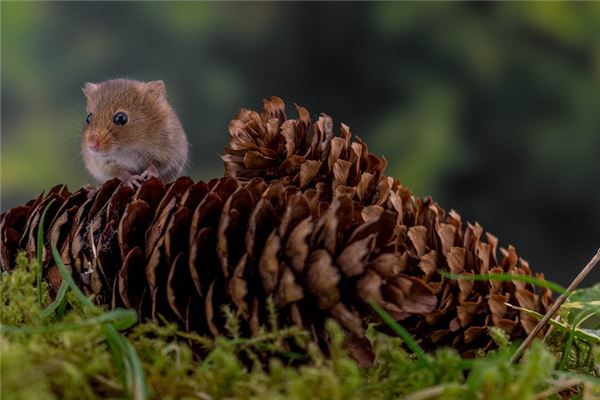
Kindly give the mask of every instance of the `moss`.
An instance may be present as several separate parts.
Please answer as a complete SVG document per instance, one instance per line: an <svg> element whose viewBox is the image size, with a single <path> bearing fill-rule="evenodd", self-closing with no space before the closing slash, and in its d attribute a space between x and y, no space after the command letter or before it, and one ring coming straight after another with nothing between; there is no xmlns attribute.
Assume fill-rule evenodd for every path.
<svg viewBox="0 0 600 400"><path fill-rule="evenodd" d="M425 363L406 350L400 339L369 330L369 337L374 346L378 362L371 368L360 368L343 349L343 333L337 324L329 321L327 328L332 342L326 358L314 345L306 342L306 333L294 328L279 328L274 321L258 337L250 339L238 337L235 313L225 310L231 338L206 339L180 332L175 325L147 323L138 324L125 333L142 365L149 397L153 399L278 399L307 400L394 399L419 392L425 398L456 399L460 400L491 398L530 399L555 387L559 388L565 377L556 368L564 350L564 341L555 335L549 338L549 346L536 341L518 364L510 364L509 357L514 348L500 331L493 334L501 348L474 360L464 360L453 349L442 349L428 357L429 362ZM143 391L131 394L121 380L105 336L105 323L84 327L80 322L98 313L81 304L75 296L67 295L68 307L63 317L57 311L45 319L36 301L35 267L20 254L12 273L2 275L0 282L2 335L0 339L2 385L1 394L3 399L49 399L144 398ZM599 392L596 375L600 366L600 350L597 344L585 344L589 351L568 366L570 370L578 372L576 391L564 392L573 397L577 393L585 399L591 399ZM294 340L305 359L302 363L290 362L283 342ZM8 327L38 326L40 333L26 334ZM43 331L44 327L61 325L74 327L58 332ZM189 344L206 349L204 357L195 356ZM45 295L43 304L48 305L51 300Z"/></svg>

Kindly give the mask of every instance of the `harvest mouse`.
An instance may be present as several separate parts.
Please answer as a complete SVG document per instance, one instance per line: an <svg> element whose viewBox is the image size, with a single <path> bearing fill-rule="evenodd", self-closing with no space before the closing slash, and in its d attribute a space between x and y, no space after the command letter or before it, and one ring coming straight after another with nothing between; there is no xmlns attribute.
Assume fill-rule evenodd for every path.
<svg viewBox="0 0 600 400"><path fill-rule="evenodd" d="M155 176L166 182L172 181L180 175L187 162L188 156L188 144L186 136L179 119L167 100L165 86L162 80L147 82L124 79L115 79L99 83L86 83L83 90L87 98L87 114L81 143L84 162L87 169L94 178L102 182L114 177L120 178L128 185L137 186L145 179Z"/></svg>

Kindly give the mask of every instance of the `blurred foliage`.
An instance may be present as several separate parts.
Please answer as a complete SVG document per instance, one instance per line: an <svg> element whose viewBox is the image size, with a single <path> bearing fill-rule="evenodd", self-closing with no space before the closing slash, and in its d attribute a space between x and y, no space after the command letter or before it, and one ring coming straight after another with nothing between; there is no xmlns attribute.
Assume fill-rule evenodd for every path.
<svg viewBox="0 0 600 400"><path fill-rule="evenodd" d="M597 155L600 141L600 3L349 3L114 3L2 2L2 147L1 151L2 211L54 184L66 181L72 188L90 181L81 165L78 142L84 114L83 82L125 76L146 80L165 79L171 101L178 111L193 145L190 175L197 179L223 175L218 155L227 141L227 123L240 107L260 108L260 99L277 94L291 104L298 102L314 113L325 112L346 123L390 162L389 171L420 195L432 194L443 206L456 208L466 220L477 221L500 237L503 245L512 244L540 271L565 284L600 244L600 180ZM598 271L589 280L599 281Z"/></svg>

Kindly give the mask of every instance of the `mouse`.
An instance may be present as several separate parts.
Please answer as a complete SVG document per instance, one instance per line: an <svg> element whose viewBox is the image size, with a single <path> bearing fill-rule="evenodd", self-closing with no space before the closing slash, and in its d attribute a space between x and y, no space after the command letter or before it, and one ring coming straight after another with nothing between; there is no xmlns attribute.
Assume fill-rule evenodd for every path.
<svg viewBox="0 0 600 400"><path fill-rule="evenodd" d="M129 186L138 187L144 181L152 177L160 178L164 182L170 182L181 175L188 161L188 140L179 118L167 100L165 83L161 80L146 82L128 79L113 79L98 83L87 82L82 89L87 99L87 115L85 119L81 143L81 149L84 163L89 173L100 183L112 178L117 177Z"/></svg>

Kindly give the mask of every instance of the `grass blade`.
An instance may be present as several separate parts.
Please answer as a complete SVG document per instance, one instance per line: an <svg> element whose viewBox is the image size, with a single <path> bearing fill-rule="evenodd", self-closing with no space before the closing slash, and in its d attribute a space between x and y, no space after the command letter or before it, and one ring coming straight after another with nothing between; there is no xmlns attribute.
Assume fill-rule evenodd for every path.
<svg viewBox="0 0 600 400"><path fill-rule="evenodd" d="M46 214L49 208L55 200L53 198L46 206L43 211L38 225L37 238L37 252L36 256L37 264L36 278L37 290L37 298L39 307L42 308L43 306L42 281L43 257L43 228Z"/></svg>
<svg viewBox="0 0 600 400"><path fill-rule="evenodd" d="M18 327L10 325L0 325L0 333L14 333L29 334L46 333L67 331L95 325L108 323L116 325L120 328L127 328L134 324L137 320L137 315L134 310L117 309L112 311L106 312L96 316L75 322L55 324L37 327L24 326Z"/></svg>
<svg viewBox="0 0 600 400"><path fill-rule="evenodd" d="M572 327L565 323L552 319L548 321L549 324L559 331L563 332L572 331L574 335L580 339L588 341L592 343L600 343L600 337L596 335L592 332L589 332L580 328L576 327L573 330ZM513 305L509 303L503 303L508 307L524 312L540 320L544 317L544 315L535 311Z"/></svg>
<svg viewBox="0 0 600 400"><path fill-rule="evenodd" d="M565 370L569 360L572 348L575 335L574 335L573 331L568 332L568 336L566 344L563 350L563 352L558 369L561 370Z"/></svg>
<svg viewBox="0 0 600 400"><path fill-rule="evenodd" d="M137 313L133 310L116 309L112 311L104 313L88 320L96 319L96 323L101 322L111 322L111 324L104 327L104 333L112 353L115 367L121 376L124 384L130 391L132 398L136 400L143 400L148 398L148 391L140 361L135 350L128 341L118 333L117 329L127 329L137 322ZM84 305L96 310L100 310L81 291L66 268L62 260L54 243L50 243L55 261L63 279L73 291L76 296Z"/></svg>
<svg viewBox="0 0 600 400"><path fill-rule="evenodd" d="M113 359L113 365L116 371L117 375L121 382L124 387L127 387L127 378L126 378L124 361L121 355L121 351L120 347L116 341L115 343L114 336L104 327L104 334Z"/></svg>
<svg viewBox="0 0 600 400"><path fill-rule="evenodd" d="M110 325L105 327L105 335L110 346L116 363L121 365L122 380L130 392L131 396L134 400L143 400L149 397L148 390L140 360L134 348L124 337L119 334L113 326Z"/></svg>
<svg viewBox="0 0 600 400"><path fill-rule="evenodd" d="M69 287L66 281L63 280L60 287L56 297L52 303L42 311L42 317L45 319L52 315L57 308L62 304L65 299L66 294Z"/></svg>
<svg viewBox="0 0 600 400"><path fill-rule="evenodd" d="M81 302L84 305L93 309L98 309L81 291L74 281L70 273L66 268L54 243L50 244L52 250L53 256L61 275L63 281L66 281L69 286L76 296Z"/></svg>
<svg viewBox="0 0 600 400"><path fill-rule="evenodd" d="M511 361L516 361L527 347L540 332L545 324L554 317L555 314L571 294L596 266L600 261L600 249L598 249L595 254L569 285L563 294L562 293L546 313L521 344L512 357Z"/></svg>
<svg viewBox="0 0 600 400"><path fill-rule="evenodd" d="M68 301L67 302L65 298L65 301L61 302L56 312L57 315L56 315L59 320L62 320L66 312Z"/></svg>
<svg viewBox="0 0 600 400"><path fill-rule="evenodd" d="M451 279L457 279L475 281L485 281L494 280L508 282L518 281L528 283L540 287L549 289L556 293L562 294L565 293L566 289L560 285L554 282L540 279L532 276L526 275L502 273L484 274L475 274L471 275L463 274L455 274L444 271L440 271L440 274L445 277Z"/></svg>
<svg viewBox="0 0 600 400"><path fill-rule="evenodd" d="M370 305L378 315L390 328L395 333L402 339L407 346L423 364L425 364L429 369L434 371L426 353L414 339L410 333L405 328L399 324L380 306L375 301L371 300L369 302Z"/></svg>

